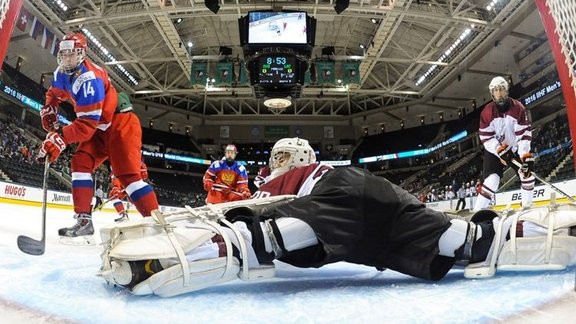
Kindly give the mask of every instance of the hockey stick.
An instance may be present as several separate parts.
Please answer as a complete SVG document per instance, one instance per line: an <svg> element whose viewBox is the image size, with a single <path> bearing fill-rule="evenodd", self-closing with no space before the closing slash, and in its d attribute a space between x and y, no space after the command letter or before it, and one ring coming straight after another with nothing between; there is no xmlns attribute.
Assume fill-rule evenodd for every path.
<svg viewBox="0 0 576 324"><path fill-rule="evenodd" d="M102 209L104 206L105 205L111 201L117 198L119 194L125 192L125 189L123 189L117 194L113 196L108 198L107 200L103 201L100 205L94 206L93 210L91 211L93 212L102 210Z"/></svg>
<svg viewBox="0 0 576 324"><path fill-rule="evenodd" d="M43 189L42 204L42 226L41 235L42 235L40 240L36 240L30 237L23 235L18 236L17 241L18 248L23 252L32 255L43 255L45 251L46 231L46 220L47 198L48 185L49 165L49 160L47 156L44 165L43 179L43 183L42 187Z"/></svg>
<svg viewBox="0 0 576 324"><path fill-rule="evenodd" d="M557 187L551 183L538 176L537 174L532 171L530 171L535 178L544 184L550 187L554 190L563 195L572 203L576 203L576 200L571 196ZM512 163L520 169L522 168L522 164L516 160L514 159L513 158Z"/></svg>

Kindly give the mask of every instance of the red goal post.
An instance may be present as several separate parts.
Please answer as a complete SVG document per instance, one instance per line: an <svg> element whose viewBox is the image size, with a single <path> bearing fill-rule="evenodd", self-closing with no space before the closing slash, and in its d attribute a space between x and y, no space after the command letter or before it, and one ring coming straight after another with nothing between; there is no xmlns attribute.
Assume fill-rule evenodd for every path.
<svg viewBox="0 0 576 324"><path fill-rule="evenodd" d="M7 50L12 34L23 0L0 0L0 69L5 57Z"/></svg>
<svg viewBox="0 0 576 324"><path fill-rule="evenodd" d="M574 0L534 0L537 6L554 56L563 94L565 100L572 142L574 166L576 170L576 63L576 4Z"/></svg>

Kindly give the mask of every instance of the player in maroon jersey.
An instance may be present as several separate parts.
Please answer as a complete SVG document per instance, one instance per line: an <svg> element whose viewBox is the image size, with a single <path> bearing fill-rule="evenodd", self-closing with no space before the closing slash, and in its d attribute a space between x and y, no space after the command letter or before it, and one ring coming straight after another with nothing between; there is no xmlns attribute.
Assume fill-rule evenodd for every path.
<svg viewBox="0 0 576 324"><path fill-rule="evenodd" d="M521 181L522 197L522 206L526 208L532 204L535 176L531 173L535 159L531 152L531 143L532 135L530 118L526 109L520 102L508 97L508 83L503 77L496 77L489 83L489 88L493 101L487 104L481 113L480 119L479 136L485 150L483 160L483 175L484 179L473 210L479 210L487 207L498 189L505 165L511 167L518 172ZM523 164L521 168L516 167L511 160L516 160Z"/></svg>

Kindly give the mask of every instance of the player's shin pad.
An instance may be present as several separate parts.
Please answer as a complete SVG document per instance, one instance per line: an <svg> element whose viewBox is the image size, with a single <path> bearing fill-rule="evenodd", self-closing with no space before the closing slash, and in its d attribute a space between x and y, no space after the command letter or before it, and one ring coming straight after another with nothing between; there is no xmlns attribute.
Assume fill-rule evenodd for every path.
<svg viewBox="0 0 576 324"><path fill-rule="evenodd" d="M568 266L576 264L576 236L573 236L576 225L576 205L570 204L562 204L556 206L532 208L527 210L517 212L503 219L498 220L495 227L496 235L486 261L468 265L465 270L464 275L468 278L492 277L497 270L508 271L528 271L563 270ZM517 237L517 227L522 227L526 237ZM534 236L527 236L526 231L529 227L538 234Z"/></svg>

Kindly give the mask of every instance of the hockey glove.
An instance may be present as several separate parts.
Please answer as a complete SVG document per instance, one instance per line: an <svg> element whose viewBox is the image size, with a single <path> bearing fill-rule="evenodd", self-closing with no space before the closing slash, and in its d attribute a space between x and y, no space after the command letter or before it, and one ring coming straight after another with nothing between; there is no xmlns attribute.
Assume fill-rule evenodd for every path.
<svg viewBox="0 0 576 324"><path fill-rule="evenodd" d="M248 190L241 192L242 199L250 199L252 195L250 191Z"/></svg>
<svg viewBox="0 0 576 324"><path fill-rule="evenodd" d="M58 117L58 107L51 105L47 105L42 108L40 112L42 124L43 129L49 132L53 131L59 128Z"/></svg>
<svg viewBox="0 0 576 324"><path fill-rule="evenodd" d="M49 132L46 138L42 144L37 157L37 160L42 163L43 163L47 157L51 164L58 158L61 153L66 147L65 142L61 135L56 132Z"/></svg>
<svg viewBox="0 0 576 324"><path fill-rule="evenodd" d="M255 178L254 181L254 185L258 188L266 182L266 177L268 177L271 173L271 171L269 167L268 166L264 166L259 169L258 174Z"/></svg>
<svg viewBox="0 0 576 324"><path fill-rule="evenodd" d="M503 165L507 166L511 166L513 165L512 161L514 158L514 154L512 151L512 147L509 146L505 144L503 144L498 147L496 151L500 159L500 161Z"/></svg>
<svg viewBox="0 0 576 324"><path fill-rule="evenodd" d="M528 152L529 153L526 153L521 157L522 165L519 171L523 174L524 178L527 178L531 176L531 171L533 170L534 164L534 157L532 153Z"/></svg>
<svg viewBox="0 0 576 324"><path fill-rule="evenodd" d="M126 197L126 193L125 190L120 187L116 186L113 186L108 195L109 199L118 199L122 200Z"/></svg>
<svg viewBox="0 0 576 324"><path fill-rule="evenodd" d="M210 192L212 189L213 185L213 181L204 181L203 185L206 192Z"/></svg>
<svg viewBox="0 0 576 324"><path fill-rule="evenodd" d="M145 165L142 169L142 166L140 171L142 180L147 180L149 177L146 166Z"/></svg>

